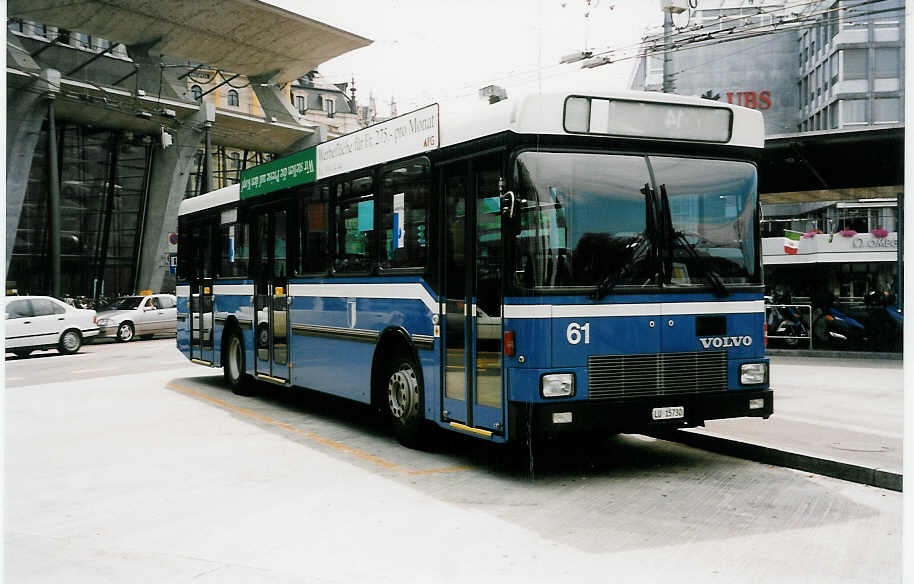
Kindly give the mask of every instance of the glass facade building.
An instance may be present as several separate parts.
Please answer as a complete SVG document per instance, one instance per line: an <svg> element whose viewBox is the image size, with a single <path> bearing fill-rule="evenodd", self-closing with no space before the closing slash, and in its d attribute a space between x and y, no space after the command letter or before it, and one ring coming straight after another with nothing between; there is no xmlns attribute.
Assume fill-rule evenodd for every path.
<svg viewBox="0 0 914 584"><path fill-rule="evenodd" d="M61 291L72 296L93 296L95 292L107 295L133 292L136 278L140 227L145 209L148 177L152 170L149 141L118 130L96 128L57 120L57 157L60 171L61 227ZM31 169L7 276L7 286L24 293L49 290L48 243L48 126L46 122L42 128Z"/></svg>

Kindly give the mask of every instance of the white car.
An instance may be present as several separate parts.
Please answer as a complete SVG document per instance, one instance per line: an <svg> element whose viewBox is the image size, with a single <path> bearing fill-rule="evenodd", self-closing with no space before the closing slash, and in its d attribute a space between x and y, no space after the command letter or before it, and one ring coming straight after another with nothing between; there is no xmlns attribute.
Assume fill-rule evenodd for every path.
<svg viewBox="0 0 914 584"><path fill-rule="evenodd" d="M120 342L128 342L134 340L135 336L150 338L157 333L175 334L177 317L176 308L176 297L169 294L153 294L145 296L130 296L118 298L112 305L103 310L98 312L98 324L101 329L101 337L114 337Z"/></svg>
<svg viewBox="0 0 914 584"><path fill-rule="evenodd" d="M6 327L5 350L23 358L35 350L56 349L63 354L76 353L85 340L99 334L95 310L78 309L52 297L42 296L12 296L5 298Z"/></svg>

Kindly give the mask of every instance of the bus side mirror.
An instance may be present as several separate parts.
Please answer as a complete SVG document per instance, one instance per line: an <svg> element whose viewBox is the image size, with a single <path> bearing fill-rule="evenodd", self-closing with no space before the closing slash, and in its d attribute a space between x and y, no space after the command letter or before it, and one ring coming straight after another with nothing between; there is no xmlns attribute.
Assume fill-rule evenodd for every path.
<svg viewBox="0 0 914 584"><path fill-rule="evenodd" d="M515 194L512 191L508 191L502 195L501 200L501 205L502 213L508 216L509 219L513 219L515 210L516 200Z"/></svg>

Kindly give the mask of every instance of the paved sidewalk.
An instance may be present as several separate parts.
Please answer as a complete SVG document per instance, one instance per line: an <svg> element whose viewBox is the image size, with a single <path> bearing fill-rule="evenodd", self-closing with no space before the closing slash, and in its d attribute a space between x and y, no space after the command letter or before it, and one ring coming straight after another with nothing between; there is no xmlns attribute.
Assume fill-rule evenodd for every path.
<svg viewBox="0 0 914 584"><path fill-rule="evenodd" d="M901 490L903 432L903 382L902 361L790 357L773 356L771 360L771 387L775 390L774 413L769 419L736 419L708 421L706 427L679 431L686 436L674 439L711 449L873 485Z"/></svg>

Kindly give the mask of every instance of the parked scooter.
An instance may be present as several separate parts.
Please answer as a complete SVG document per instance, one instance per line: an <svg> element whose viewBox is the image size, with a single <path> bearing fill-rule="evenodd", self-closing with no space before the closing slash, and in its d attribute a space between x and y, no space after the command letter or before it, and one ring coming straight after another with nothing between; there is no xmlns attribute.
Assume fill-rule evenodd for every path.
<svg viewBox="0 0 914 584"><path fill-rule="evenodd" d="M896 305L896 295L881 291L873 291L866 295L865 302L871 309L866 324L866 334L870 347L878 351L902 352L903 348L903 317L902 312Z"/></svg>
<svg viewBox="0 0 914 584"><path fill-rule="evenodd" d="M813 313L813 334L815 341L819 347L824 346L850 348L862 348L866 343L866 329L863 323L849 315L838 307L833 294L827 293L820 295L814 302L816 307Z"/></svg>
<svg viewBox="0 0 914 584"><path fill-rule="evenodd" d="M778 342L789 348L796 348L804 338L809 336L809 329L800 312L794 306L783 306L790 304L791 300L790 294L780 289L776 289L772 297L766 296L766 320L768 327L769 343Z"/></svg>

